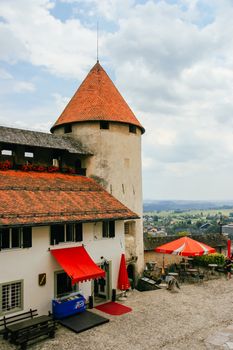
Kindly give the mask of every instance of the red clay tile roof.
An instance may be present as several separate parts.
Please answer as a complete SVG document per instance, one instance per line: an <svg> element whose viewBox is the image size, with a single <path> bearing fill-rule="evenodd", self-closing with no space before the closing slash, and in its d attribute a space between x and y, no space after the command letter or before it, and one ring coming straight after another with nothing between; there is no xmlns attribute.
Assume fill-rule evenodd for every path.
<svg viewBox="0 0 233 350"><path fill-rule="evenodd" d="M9 225L28 224L26 225L47 224L57 222L94 221L113 219L120 220L138 218L138 215L131 211L106 191L93 180L86 177L74 175L67 175L56 173L51 174L47 173L25 172L10 170L8 171L0 171L0 226Z"/></svg>
<svg viewBox="0 0 233 350"><path fill-rule="evenodd" d="M126 102L121 95L101 65L97 62L91 70L70 101L54 125L51 129L52 132L57 126L69 123L91 121L110 121L114 122L127 123L138 126L141 129L142 133L145 131Z"/></svg>

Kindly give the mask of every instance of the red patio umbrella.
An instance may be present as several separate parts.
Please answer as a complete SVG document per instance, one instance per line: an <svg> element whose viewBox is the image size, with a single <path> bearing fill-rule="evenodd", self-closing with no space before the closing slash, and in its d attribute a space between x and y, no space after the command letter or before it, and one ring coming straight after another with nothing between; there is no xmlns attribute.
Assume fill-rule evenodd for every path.
<svg viewBox="0 0 233 350"><path fill-rule="evenodd" d="M227 255L230 259L231 255L231 241L229 238L227 241L227 253L228 251Z"/></svg>
<svg viewBox="0 0 233 350"><path fill-rule="evenodd" d="M127 271L126 264L125 256L123 253L121 256L121 260L120 265L118 279L118 289L122 290L123 291L128 290L130 288L130 284Z"/></svg>
<svg viewBox="0 0 233 350"><path fill-rule="evenodd" d="M156 252L165 254L169 254L185 256L198 256L214 253L217 251L215 249L205 244L185 236L171 242L165 244L156 248L155 249Z"/></svg>

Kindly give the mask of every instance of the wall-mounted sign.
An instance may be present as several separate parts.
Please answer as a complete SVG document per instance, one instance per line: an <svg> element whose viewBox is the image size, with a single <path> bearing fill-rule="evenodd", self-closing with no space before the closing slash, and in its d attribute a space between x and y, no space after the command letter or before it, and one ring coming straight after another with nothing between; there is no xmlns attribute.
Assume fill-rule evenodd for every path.
<svg viewBox="0 0 233 350"><path fill-rule="evenodd" d="M39 286L42 286L46 284L46 273L42 273L38 275L38 280Z"/></svg>

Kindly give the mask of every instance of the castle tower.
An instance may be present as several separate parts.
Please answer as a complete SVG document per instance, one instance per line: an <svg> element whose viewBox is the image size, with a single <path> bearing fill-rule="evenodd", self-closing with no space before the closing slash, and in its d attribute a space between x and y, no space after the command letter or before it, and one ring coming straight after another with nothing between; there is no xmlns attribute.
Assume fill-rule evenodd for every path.
<svg viewBox="0 0 233 350"><path fill-rule="evenodd" d="M129 222L125 222L125 234L126 258L134 263L136 267L136 271L140 273L144 267L143 244L142 209L142 186L141 163L141 136L145 130L135 116L111 80L98 61L97 61L64 110L61 115L51 129L51 132L58 134L67 134L79 140L91 150L93 151L93 156L87 158L82 160L82 168L86 168L86 175L93 178L97 181L110 193L129 208L140 216L142 219Z"/></svg>

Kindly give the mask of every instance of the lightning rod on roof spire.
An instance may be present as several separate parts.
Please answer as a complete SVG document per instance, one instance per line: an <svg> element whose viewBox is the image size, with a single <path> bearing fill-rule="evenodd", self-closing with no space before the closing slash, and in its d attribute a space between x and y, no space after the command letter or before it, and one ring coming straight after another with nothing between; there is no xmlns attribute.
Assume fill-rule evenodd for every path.
<svg viewBox="0 0 233 350"><path fill-rule="evenodd" d="M99 63L99 23L97 19L97 63Z"/></svg>

